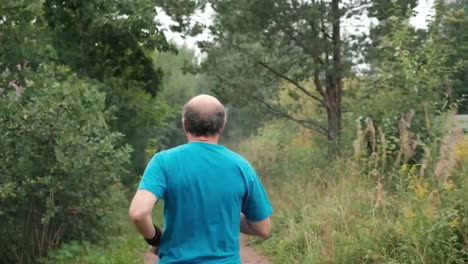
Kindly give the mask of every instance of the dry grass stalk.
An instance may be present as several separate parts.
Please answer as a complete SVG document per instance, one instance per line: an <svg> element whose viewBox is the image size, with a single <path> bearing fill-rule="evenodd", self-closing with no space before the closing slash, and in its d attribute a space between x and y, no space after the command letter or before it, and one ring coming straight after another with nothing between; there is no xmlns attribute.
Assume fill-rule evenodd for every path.
<svg viewBox="0 0 468 264"><path fill-rule="evenodd" d="M399 126L400 142L400 149L394 166L399 166L402 162L406 163L410 158L414 156L417 145L417 140L414 140L414 134L410 130L411 123L413 118L415 114L415 110L411 110L411 111L404 115L400 120Z"/></svg>
<svg viewBox="0 0 468 264"><path fill-rule="evenodd" d="M366 134L368 134L369 140L370 144L371 142L371 147L372 153L375 153L376 151L376 144L377 146L376 139L376 131L375 127L371 118L366 118L366 123L367 125L366 130Z"/></svg>
<svg viewBox="0 0 468 264"><path fill-rule="evenodd" d="M360 124L357 125L357 136L356 140L353 141L354 154L356 161L357 159L358 161L365 151L366 147L366 145L370 144L371 156L371 158L373 154L377 152L376 130L372 119L370 118L366 118L366 127L363 131Z"/></svg>
<svg viewBox="0 0 468 264"><path fill-rule="evenodd" d="M387 157L387 144L385 134L381 128L379 126L379 131L381 143L380 147L381 157L381 166L382 172L384 171L386 167Z"/></svg>
<svg viewBox="0 0 468 264"><path fill-rule="evenodd" d="M376 184L375 191L375 202L374 206L375 208L379 208L386 207L387 203L386 194L381 178L382 177L379 177Z"/></svg>
<svg viewBox="0 0 468 264"><path fill-rule="evenodd" d="M446 183L450 177L458 161L455 152L456 145L458 141L462 138L463 134L463 130L457 123L455 120L456 111L452 111L449 115L447 119L447 132L441 140L439 150L439 158L436 165L435 172L435 177L439 185Z"/></svg>
<svg viewBox="0 0 468 264"><path fill-rule="evenodd" d="M373 168L377 168L379 165L379 159L377 151L377 150L376 129L371 118L366 118L366 131L365 129L366 141L369 145L370 143L370 152L371 150L370 160Z"/></svg>
<svg viewBox="0 0 468 264"><path fill-rule="evenodd" d="M420 142L417 143L423 148L424 152L424 156L421 161L420 172L420 176L424 176L425 175L429 165L432 160L430 148L427 145L420 141Z"/></svg>
<svg viewBox="0 0 468 264"><path fill-rule="evenodd" d="M425 122L426 127L428 131L430 131L432 126L430 120L430 116L427 103L425 103L424 106Z"/></svg>
<svg viewBox="0 0 468 264"><path fill-rule="evenodd" d="M362 157L363 148L364 136L364 132L361 127L359 123L357 126L357 137L353 142L354 156L356 161L359 162L361 155Z"/></svg>

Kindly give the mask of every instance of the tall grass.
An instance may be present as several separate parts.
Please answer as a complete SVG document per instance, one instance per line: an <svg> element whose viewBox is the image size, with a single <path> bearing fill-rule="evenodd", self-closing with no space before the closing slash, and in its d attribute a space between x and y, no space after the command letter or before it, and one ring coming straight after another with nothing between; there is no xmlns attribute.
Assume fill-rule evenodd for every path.
<svg viewBox="0 0 468 264"><path fill-rule="evenodd" d="M436 181L433 169L436 165L429 166L432 172L426 171L426 175L420 176L420 165L404 165L388 171L384 174L377 170L369 171L367 167L352 160L339 160L328 166L323 166L323 160L313 143L307 141L297 144L298 133L288 134L290 139L278 147L277 134L264 130L260 135L245 142L236 148L252 162L263 179L274 208L272 237L265 242L255 241L264 252L269 255L274 263L468 263L468 209L466 205L468 200L468 165L461 160L453 167L450 176L442 182ZM390 181L382 178L393 178L392 186L388 186ZM282 135L282 141L288 137Z"/></svg>
<svg viewBox="0 0 468 264"><path fill-rule="evenodd" d="M297 132L296 128L282 122L267 124L258 135L235 146L235 150L239 151L252 163L263 180L274 208L272 237L266 241L252 240L275 263L468 263L468 184L468 154L465 140L455 150L457 162L446 162L443 154L425 161L424 171L419 164L398 166L384 173L369 166L351 159L344 159L329 163L326 159L326 150L313 140L314 135L306 131ZM115 216L120 218L120 231L100 244L71 243L51 253L43 263L64 263L105 264L142 263L142 254L147 248L127 218L125 205ZM439 163L449 164L450 173L445 173L442 180L437 178ZM155 218L161 223L162 205L158 204ZM382 162L385 157L380 155Z"/></svg>

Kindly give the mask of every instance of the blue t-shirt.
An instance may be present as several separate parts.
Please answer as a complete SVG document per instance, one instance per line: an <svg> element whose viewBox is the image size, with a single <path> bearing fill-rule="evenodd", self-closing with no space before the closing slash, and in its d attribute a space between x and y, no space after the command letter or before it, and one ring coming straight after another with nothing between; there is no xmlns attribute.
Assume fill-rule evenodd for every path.
<svg viewBox="0 0 468 264"><path fill-rule="evenodd" d="M191 142L175 148L157 153L150 161L143 175L139 188L150 191L159 199L164 199L164 228L159 249L160 264L179 263L190 264L199 263L236 264L241 263L239 253L240 212L244 213L249 220L258 221L266 219L273 211L265 191L252 166L241 156L221 145L199 142Z"/></svg>

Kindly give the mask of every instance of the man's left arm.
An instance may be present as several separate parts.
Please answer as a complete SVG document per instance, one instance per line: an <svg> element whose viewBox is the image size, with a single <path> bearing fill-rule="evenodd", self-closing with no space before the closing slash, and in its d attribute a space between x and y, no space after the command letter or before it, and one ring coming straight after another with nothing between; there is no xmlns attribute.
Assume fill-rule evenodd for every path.
<svg viewBox="0 0 468 264"><path fill-rule="evenodd" d="M152 223L151 215L154 205L157 203L158 199L163 199L166 191L166 183L164 170L162 168L162 164L160 155L156 154L150 161L144 173L137 191L131 203L129 210L129 215L139 232L146 240L148 244L157 247L162 235L162 231Z"/></svg>
<svg viewBox="0 0 468 264"><path fill-rule="evenodd" d="M157 231L154 226L151 217L152 210L157 201L157 197L152 193L144 189L139 189L136 193L134 197L130 206L129 213L130 218L133 222L141 235L146 239L151 239L155 237Z"/></svg>

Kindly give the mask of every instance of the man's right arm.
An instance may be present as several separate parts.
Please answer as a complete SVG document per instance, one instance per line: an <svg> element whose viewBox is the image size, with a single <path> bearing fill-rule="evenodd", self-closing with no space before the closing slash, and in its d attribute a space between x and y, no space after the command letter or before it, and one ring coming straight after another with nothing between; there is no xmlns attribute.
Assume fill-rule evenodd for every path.
<svg viewBox="0 0 468 264"><path fill-rule="evenodd" d="M270 236L271 228L270 216L273 210L265 190L260 180L252 167L248 163L248 167L244 171L244 175L246 182L246 192L243 198L240 219L240 229L242 233L261 237L266 239Z"/></svg>
<svg viewBox="0 0 468 264"><path fill-rule="evenodd" d="M265 219L260 221L252 221L248 220L244 214L240 212L240 227L241 233L248 235L257 236L258 236L265 239L269 237L271 232L271 225L270 216Z"/></svg>

